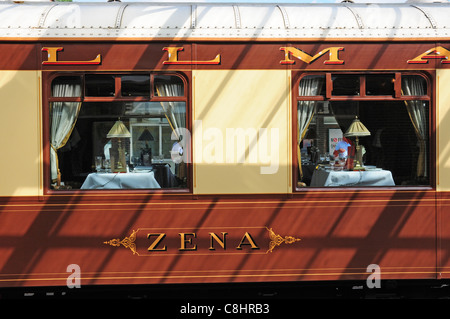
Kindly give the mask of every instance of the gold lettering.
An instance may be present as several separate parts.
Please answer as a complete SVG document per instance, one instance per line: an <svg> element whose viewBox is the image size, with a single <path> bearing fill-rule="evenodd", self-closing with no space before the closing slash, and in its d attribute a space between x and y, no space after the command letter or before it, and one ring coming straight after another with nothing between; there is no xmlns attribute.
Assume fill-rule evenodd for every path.
<svg viewBox="0 0 450 319"><path fill-rule="evenodd" d="M211 64L220 64L220 60L221 58L220 54L217 54L215 58L211 60L203 61L179 61L178 58L178 53L179 51L183 51L185 49L182 47L164 47L163 50L168 52L168 59L162 63L164 64L185 65L190 65Z"/></svg>
<svg viewBox="0 0 450 319"><path fill-rule="evenodd" d="M63 47L43 47L41 51L49 53L48 54L48 60L41 63L44 65L77 65L96 64L100 64L101 62L101 56L102 55L98 54L95 59L87 61L58 61L57 54L57 52L62 51L63 51Z"/></svg>
<svg viewBox="0 0 450 319"><path fill-rule="evenodd" d="M408 60L407 63L412 64L427 64L429 59L439 59L444 60L440 62L445 64L450 63L450 51L440 46L428 50L422 54L411 60Z"/></svg>
<svg viewBox="0 0 450 319"><path fill-rule="evenodd" d="M151 236L158 236L152 244L148 247L148 251L163 251L167 250L166 246L165 245L161 248L157 249L155 247L163 240L166 235L165 233L150 233L146 236L149 240Z"/></svg>
<svg viewBox="0 0 450 319"><path fill-rule="evenodd" d="M43 64L50 64L57 63L57 53L58 51L62 51L64 49L61 47L45 47L41 49L43 50L41 51L46 51L48 54L48 60L43 62Z"/></svg>
<svg viewBox="0 0 450 319"><path fill-rule="evenodd" d="M186 243L192 245L192 238L186 238L186 236L193 236L193 238L196 238L196 233L179 233L181 241L179 250L181 251L196 250L197 248L197 247L194 243L193 247L186 247Z"/></svg>
<svg viewBox="0 0 450 319"><path fill-rule="evenodd" d="M246 232L240 242L236 249L242 250L241 249L243 248L240 246L245 245L251 245L251 248L254 249L259 249L255 242L251 236L248 232ZM244 241L246 241L247 238L248 243Z"/></svg>
<svg viewBox="0 0 450 319"><path fill-rule="evenodd" d="M306 63L310 64L323 55L328 52L329 54L329 59L323 62L327 65L334 64L344 64L344 60L339 60L339 51L344 50L344 47L331 47L321 51L317 55L312 56L308 54L303 51L293 47L281 47L280 50L285 52L285 59L280 61L280 64L293 64L296 62L290 58L290 54Z"/></svg>
<svg viewBox="0 0 450 319"><path fill-rule="evenodd" d="M209 250L215 250L214 245L213 247L214 239L225 251L226 247L226 241L225 237L227 234L226 232L222 232L222 240L214 233L209 233L210 235L210 246Z"/></svg>

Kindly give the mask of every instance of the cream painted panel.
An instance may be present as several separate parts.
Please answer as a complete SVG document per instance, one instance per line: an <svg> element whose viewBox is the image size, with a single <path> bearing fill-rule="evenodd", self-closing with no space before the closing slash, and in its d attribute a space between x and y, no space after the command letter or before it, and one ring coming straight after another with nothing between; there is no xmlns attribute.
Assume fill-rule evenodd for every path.
<svg viewBox="0 0 450 319"><path fill-rule="evenodd" d="M40 71L0 71L0 105L1 109L0 124L0 164L1 169L0 196L15 196L42 195L41 144L40 94Z"/></svg>
<svg viewBox="0 0 450 319"><path fill-rule="evenodd" d="M450 70L437 70L437 110L436 114L437 120L437 126L436 130L437 138L436 137L437 143L436 147L437 153L437 160L438 162L436 166L437 172L436 171L437 179L437 191L450 191L450 145L449 141L450 131L450 90L449 86L450 80Z"/></svg>
<svg viewBox="0 0 450 319"><path fill-rule="evenodd" d="M194 194L269 193L282 193L291 192L291 160L290 75L287 70L194 70L193 75L193 134ZM246 138L242 145L238 142L240 138Z"/></svg>

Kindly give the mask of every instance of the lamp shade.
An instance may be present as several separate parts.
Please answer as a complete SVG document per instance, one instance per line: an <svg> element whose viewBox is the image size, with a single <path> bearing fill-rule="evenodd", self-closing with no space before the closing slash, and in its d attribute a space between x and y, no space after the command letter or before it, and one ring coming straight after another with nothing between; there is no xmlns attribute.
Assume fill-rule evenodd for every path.
<svg viewBox="0 0 450 319"><path fill-rule="evenodd" d="M140 141L154 141L154 138L150 131L146 128L143 132L138 139Z"/></svg>
<svg viewBox="0 0 450 319"><path fill-rule="evenodd" d="M366 128L358 118L357 116L353 121L348 129L344 135L346 137L369 136L371 135L370 131Z"/></svg>
<svg viewBox="0 0 450 319"><path fill-rule="evenodd" d="M131 138L131 134L121 120L117 120L107 135L107 138Z"/></svg>

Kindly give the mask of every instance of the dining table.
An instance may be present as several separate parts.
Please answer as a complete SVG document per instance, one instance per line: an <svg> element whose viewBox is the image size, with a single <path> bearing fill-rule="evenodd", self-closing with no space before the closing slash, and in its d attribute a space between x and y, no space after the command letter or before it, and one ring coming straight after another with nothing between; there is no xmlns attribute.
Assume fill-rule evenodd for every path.
<svg viewBox="0 0 450 319"><path fill-rule="evenodd" d="M372 168L364 170L355 171L345 170L334 170L330 168L318 168L313 173L310 187L357 186L395 186L392 174L389 170L385 170L380 168Z"/></svg>
<svg viewBox="0 0 450 319"><path fill-rule="evenodd" d="M161 188L159 184L155 178L153 171L148 171L146 172L139 172L117 173L93 173L89 174L84 182L81 187L81 189L148 189Z"/></svg>

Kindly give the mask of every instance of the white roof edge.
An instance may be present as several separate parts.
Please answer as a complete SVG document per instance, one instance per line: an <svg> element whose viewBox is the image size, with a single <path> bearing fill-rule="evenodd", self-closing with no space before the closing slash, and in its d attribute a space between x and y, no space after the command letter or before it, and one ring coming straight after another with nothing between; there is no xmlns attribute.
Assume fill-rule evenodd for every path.
<svg viewBox="0 0 450 319"><path fill-rule="evenodd" d="M392 4L382 3L365 4L357 3L306 4L302 3L256 3L208 2L64 2L42 1L0 1L0 38L63 38L67 39L74 38L180 39L309 39L337 38L342 39L385 39L404 38L425 39L436 38L450 40L450 5L449 1L434 3L419 1ZM221 16L216 15L220 10Z"/></svg>

